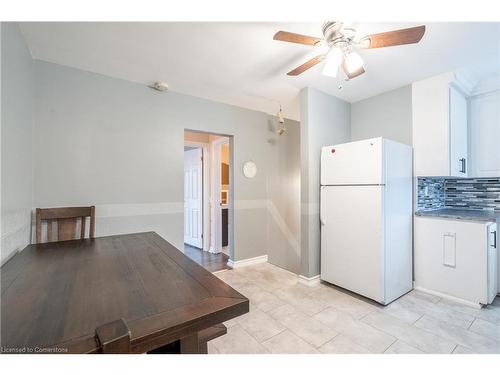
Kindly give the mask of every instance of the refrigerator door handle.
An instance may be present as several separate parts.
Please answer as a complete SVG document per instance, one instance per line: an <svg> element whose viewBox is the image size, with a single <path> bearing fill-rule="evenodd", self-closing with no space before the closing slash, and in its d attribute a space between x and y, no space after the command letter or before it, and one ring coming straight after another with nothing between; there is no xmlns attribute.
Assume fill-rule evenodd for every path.
<svg viewBox="0 0 500 375"><path fill-rule="evenodd" d="M323 226L325 225L325 223L322 217L321 200L321 195L324 188L324 186L321 186L320 189L320 208L319 213L320 225Z"/></svg>

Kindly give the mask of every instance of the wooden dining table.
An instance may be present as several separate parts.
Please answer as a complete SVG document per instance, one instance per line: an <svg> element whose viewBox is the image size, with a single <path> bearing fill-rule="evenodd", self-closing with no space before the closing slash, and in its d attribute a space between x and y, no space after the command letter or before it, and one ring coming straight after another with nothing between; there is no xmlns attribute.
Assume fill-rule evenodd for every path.
<svg viewBox="0 0 500 375"><path fill-rule="evenodd" d="M171 244L154 232L149 232L30 245L1 266L1 353L145 353L149 352L190 353L203 353L202 333L209 332L222 323L250 311L248 299L186 256Z"/></svg>

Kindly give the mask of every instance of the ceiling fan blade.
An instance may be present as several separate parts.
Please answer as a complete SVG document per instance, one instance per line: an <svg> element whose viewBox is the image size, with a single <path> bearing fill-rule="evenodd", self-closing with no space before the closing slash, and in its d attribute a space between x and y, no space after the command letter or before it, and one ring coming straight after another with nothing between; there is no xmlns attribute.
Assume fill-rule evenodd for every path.
<svg viewBox="0 0 500 375"><path fill-rule="evenodd" d="M378 48L394 46L417 43L421 40L425 32L425 25L404 29L397 30L375 34L369 35L363 38L360 43L360 48Z"/></svg>
<svg viewBox="0 0 500 375"><path fill-rule="evenodd" d="M319 55L309 60L303 64L298 67L287 73L287 75L292 76L296 76L300 74L314 66L320 62L324 59L324 55Z"/></svg>
<svg viewBox="0 0 500 375"><path fill-rule="evenodd" d="M348 79L350 80L359 76L365 73L365 70L363 66L362 66L353 72L349 72L348 70L344 59L341 65L343 70L345 73Z"/></svg>
<svg viewBox="0 0 500 375"><path fill-rule="evenodd" d="M273 39L276 40L300 44L309 45L313 46L322 41L322 39L314 37L299 34L283 31L279 31L274 35Z"/></svg>

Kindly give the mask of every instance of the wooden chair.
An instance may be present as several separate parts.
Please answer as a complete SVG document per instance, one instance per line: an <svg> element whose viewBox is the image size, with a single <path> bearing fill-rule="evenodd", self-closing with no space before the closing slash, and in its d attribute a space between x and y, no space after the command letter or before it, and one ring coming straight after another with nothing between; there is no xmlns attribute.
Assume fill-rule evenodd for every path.
<svg viewBox="0 0 500 375"><path fill-rule="evenodd" d="M85 235L86 217L90 217L89 238L94 238L95 218L95 205L88 207L69 207L36 209L36 243L42 243L42 221L47 222L47 233L46 242L53 242L77 239L84 239ZM80 222L80 234L77 238L77 223ZM53 230L54 223L56 223L56 231Z"/></svg>

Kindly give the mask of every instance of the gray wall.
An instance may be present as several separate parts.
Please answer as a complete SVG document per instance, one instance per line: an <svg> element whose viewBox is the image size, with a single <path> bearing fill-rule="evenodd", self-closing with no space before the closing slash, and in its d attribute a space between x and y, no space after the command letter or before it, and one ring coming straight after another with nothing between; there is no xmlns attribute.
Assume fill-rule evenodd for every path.
<svg viewBox="0 0 500 375"><path fill-rule="evenodd" d="M320 271L320 242L319 209L320 159L321 147L334 144L348 142L350 138L350 104L337 98L311 88L306 88L301 91L301 115L300 138L301 166L301 259L300 274L307 277L317 276Z"/></svg>
<svg viewBox="0 0 500 375"><path fill-rule="evenodd" d="M358 102L352 103L351 108L351 138L353 141L382 136L386 138L406 144L412 145L412 99L411 84Z"/></svg>
<svg viewBox="0 0 500 375"><path fill-rule="evenodd" d="M287 121L287 133L281 137L276 135L276 119L262 113L175 93L157 93L141 85L40 61L33 62L16 24L2 23L2 54L2 127L1 131L2 161L2 261L16 249L21 249L30 241L31 207L95 204L97 208L97 235L155 230L179 248L183 245L183 144L184 128L234 136L234 261L268 254L270 262L308 277L319 274L319 156L321 146L365 138L380 136L411 144L411 90L408 86L349 105L343 101L314 89L307 88L301 91L301 127L297 122ZM241 168L245 160L254 160L259 168L256 178L249 180L242 175Z"/></svg>
<svg viewBox="0 0 500 375"><path fill-rule="evenodd" d="M1 246L1 259L3 263L14 251L23 249L29 242L33 188L32 138L33 122L33 93L34 87L33 62L17 24L3 22L1 26Z"/></svg>
<svg viewBox="0 0 500 375"><path fill-rule="evenodd" d="M298 195L280 196L277 192L287 190L288 172L293 173L298 167L298 160L281 160L291 153L288 142L296 142L293 132L271 142L276 137L270 124L274 120L266 114L172 92L158 93L142 85L36 60L35 135L35 182L34 207L96 204L96 235L101 236L110 234L154 230L179 248L183 246L183 142L185 129L205 131L234 136L234 261L267 254L277 264L294 264L295 250L286 244L279 248L267 237L278 228L279 238L286 239L291 232L296 240L300 237L288 210L289 206L298 206ZM241 165L248 160L254 160L259 170L254 179L244 178ZM286 121L290 130L299 128L296 122ZM282 221L275 226L272 220ZM272 206L277 208L270 214ZM287 168L281 169L283 162Z"/></svg>
<svg viewBox="0 0 500 375"><path fill-rule="evenodd" d="M268 139L273 146L271 155L267 162L269 167L273 172L268 177L268 210L270 217L268 221L269 255L269 262L298 274L300 270L300 164L300 128L299 123L290 121L286 126L286 133L281 136L274 135ZM270 123L270 128L276 130L277 122L275 118Z"/></svg>

